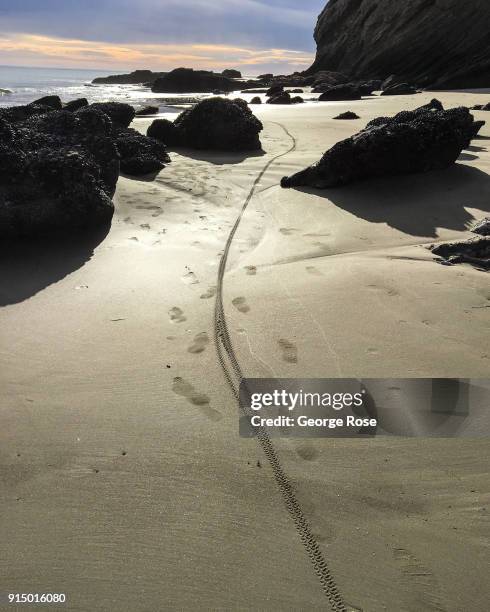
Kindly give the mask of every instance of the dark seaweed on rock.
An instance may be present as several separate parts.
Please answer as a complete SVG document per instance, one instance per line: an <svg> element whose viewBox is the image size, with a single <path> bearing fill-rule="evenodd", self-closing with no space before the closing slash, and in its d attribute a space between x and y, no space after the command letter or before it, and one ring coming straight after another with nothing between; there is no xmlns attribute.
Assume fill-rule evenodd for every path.
<svg viewBox="0 0 490 612"><path fill-rule="evenodd" d="M217 97L204 100L193 107L181 113L173 123L166 120L155 120L147 131L147 135L156 138L169 146L180 146L204 150L241 151L261 150L259 134L263 127L262 123L255 117L244 100L239 99L231 100Z"/></svg>
<svg viewBox="0 0 490 612"><path fill-rule="evenodd" d="M290 177L284 177L281 183L282 187L309 186L320 188L336 187L372 177L425 172L446 168L456 161L462 152L470 143L475 131L474 119L467 108L463 107L447 110L438 110L440 102L434 100L431 104L412 111L404 111L392 118L384 117L378 118L370 122L365 129L351 137L338 143L327 152L318 163Z"/></svg>
<svg viewBox="0 0 490 612"><path fill-rule="evenodd" d="M162 168L164 162L169 161L165 148L161 143L123 126L135 111L128 105L92 105L73 112L68 110L55 110L51 107L34 105L0 109L0 236L4 238L31 237L65 231L75 231L110 223L114 209L111 199L114 194L121 166L126 173L137 175L150 173ZM114 123L102 109L109 110L121 123Z"/></svg>

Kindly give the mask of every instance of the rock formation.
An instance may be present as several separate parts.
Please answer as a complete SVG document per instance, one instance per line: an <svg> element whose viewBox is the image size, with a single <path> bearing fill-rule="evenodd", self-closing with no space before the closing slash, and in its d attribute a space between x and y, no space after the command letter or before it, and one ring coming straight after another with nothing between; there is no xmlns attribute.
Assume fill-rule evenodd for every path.
<svg viewBox="0 0 490 612"><path fill-rule="evenodd" d="M169 146L184 147L206 150L242 151L261 150L259 134L263 128L262 124L253 114L245 101L240 99L230 100L222 98L209 98L180 114L173 123L164 119L154 121L147 131L148 136L155 138Z"/></svg>
<svg viewBox="0 0 490 612"><path fill-rule="evenodd" d="M230 92L237 88L237 83L230 79L221 75L206 71L196 71L192 69L182 68L178 68L153 82L152 91L158 93L211 93L217 90L226 92ZM239 85L243 88L243 83Z"/></svg>
<svg viewBox="0 0 490 612"><path fill-rule="evenodd" d="M150 70L137 70L127 74L113 75L105 77L100 77L96 78L91 82L94 84L131 84L140 85L148 83L152 83L159 78L164 77L166 73L164 72L153 72Z"/></svg>
<svg viewBox="0 0 490 612"><path fill-rule="evenodd" d="M233 69L224 69L221 74L225 77L231 79L238 79L242 78L242 75L240 71Z"/></svg>
<svg viewBox="0 0 490 612"><path fill-rule="evenodd" d="M316 60L308 72L312 74L321 70L344 72L358 78L386 78L392 74L401 75L397 82L405 81L423 87L443 89L481 87L490 87L490 3L486 0L330 0L319 17L315 32L317 47Z"/></svg>
<svg viewBox="0 0 490 612"><path fill-rule="evenodd" d="M469 146L475 132L474 119L467 108L463 107L447 110L440 110L442 104L435 100L431 103L413 111L403 111L392 118L380 117L368 123L365 129L353 136L338 143L324 154L318 163L290 177L285 177L281 183L283 187L308 186L319 188L335 187L372 177L439 170L448 167L457 160L463 149Z"/></svg>
<svg viewBox="0 0 490 612"><path fill-rule="evenodd" d="M112 103L104 105L96 104L76 110L54 110L52 106L36 104L0 109L0 236L4 238L35 237L60 231L73 232L110 222L114 210L112 202L120 169L130 174L139 175L160 170L169 159L164 145L125 126L128 117L134 115L134 109L128 105Z"/></svg>

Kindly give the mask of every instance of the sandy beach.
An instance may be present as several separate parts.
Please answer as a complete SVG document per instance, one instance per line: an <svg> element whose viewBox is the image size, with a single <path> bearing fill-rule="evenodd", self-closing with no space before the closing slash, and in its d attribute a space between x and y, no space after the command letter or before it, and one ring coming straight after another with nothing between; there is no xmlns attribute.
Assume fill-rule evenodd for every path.
<svg viewBox="0 0 490 612"><path fill-rule="evenodd" d="M213 324L218 267L227 238L257 178L274 157L257 185L232 245L223 287L228 326L242 370L249 377L427 377L488 378L490 360L488 314L490 291L487 274L467 265L448 267L436 263L428 245L471 237L470 226L490 213L490 123L454 167L438 172L375 180L323 191L280 189L279 180L318 160L330 146L362 129L373 118L415 108L437 97L447 107L488 103L490 91L373 97L351 102L251 107L264 124L263 154L236 155L190 151L171 152L172 163L152 181L120 177L115 198L116 212L110 232L87 240L52 243L34 260L23 246L7 252L1 261L0 316L1 340L0 407L3 425L0 434L2 521L0 531L3 559L0 592L65 592L68 610L326 610L324 595L256 440L239 439L237 409L215 354ZM485 569L488 558L488 442L484 440L280 440L274 444L343 596L353 610L399 612L485 610L490 595ZM355 111L361 119L341 122L332 118L345 110ZM144 133L152 120L136 119L132 125Z"/></svg>

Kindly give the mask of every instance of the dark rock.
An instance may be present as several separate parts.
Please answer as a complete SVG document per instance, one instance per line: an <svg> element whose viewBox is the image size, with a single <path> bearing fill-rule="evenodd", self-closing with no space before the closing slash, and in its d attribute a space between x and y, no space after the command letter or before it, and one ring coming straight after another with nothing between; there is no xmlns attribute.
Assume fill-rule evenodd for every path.
<svg viewBox="0 0 490 612"><path fill-rule="evenodd" d="M474 233L484 236L490 236L490 218L488 217L480 221L473 227L471 231Z"/></svg>
<svg viewBox="0 0 490 612"><path fill-rule="evenodd" d="M108 223L114 214L111 199L114 194L121 165L126 173L137 174L152 172L163 167L163 163L169 161L164 144L115 123L101 108L106 108L119 118L111 105L95 105L84 107L74 112L67 110L56 111L51 108L32 105L27 112L25 106L0 110L0 235L5 238L41 236L58 232L73 232Z"/></svg>
<svg viewBox="0 0 490 612"><path fill-rule="evenodd" d="M406 95L410 95L414 94L419 93L414 87L406 83L401 83L399 84L393 85L382 91L381 95L384 96Z"/></svg>
<svg viewBox="0 0 490 612"><path fill-rule="evenodd" d="M266 91L266 96L268 97L272 97L276 96L284 91L284 86L281 84L276 84L272 86Z"/></svg>
<svg viewBox="0 0 490 612"><path fill-rule="evenodd" d="M136 111L135 116L140 117L145 116L149 116L160 113L159 112L159 107L155 106L146 106Z"/></svg>
<svg viewBox="0 0 490 612"><path fill-rule="evenodd" d="M490 103L486 103L488 104L482 106L481 110L484 111L490 111Z"/></svg>
<svg viewBox="0 0 490 612"><path fill-rule="evenodd" d="M272 79L273 79L274 75L271 73L266 73L258 76L258 80L264 81L268 81Z"/></svg>
<svg viewBox="0 0 490 612"><path fill-rule="evenodd" d="M242 75L240 71L232 69L224 69L221 74L225 77L231 79L238 79L242 78Z"/></svg>
<svg viewBox="0 0 490 612"><path fill-rule="evenodd" d="M178 147L183 145L183 140L180 132L173 122L166 119L157 119L152 122L147 131L147 136L152 137L170 147Z"/></svg>
<svg viewBox="0 0 490 612"><path fill-rule="evenodd" d="M164 77L166 73L164 72L159 72L155 73L150 70L137 70L128 74L114 75L106 77L100 77L96 78L91 82L94 84L137 84L150 86L156 79Z"/></svg>
<svg viewBox="0 0 490 612"><path fill-rule="evenodd" d="M0 108L0 119L3 119L10 123L22 122L33 116L41 115L54 112L53 107L36 105L32 104L32 103L24 106L8 107Z"/></svg>
<svg viewBox="0 0 490 612"><path fill-rule="evenodd" d="M262 101L260 97L257 96L253 98L252 99L250 103L251 104L262 104Z"/></svg>
<svg viewBox="0 0 490 612"><path fill-rule="evenodd" d="M303 94L304 92L304 90L300 88L296 88L298 89L294 89L289 93L294 94Z"/></svg>
<svg viewBox="0 0 490 612"><path fill-rule="evenodd" d="M13 124L0 120L0 131L3 137L0 146L0 225L2 238L38 236L62 230L75 231L109 222L113 213L111 198L114 192L119 170L119 154L111 136L112 124L109 118L95 110L84 110L85 114L57 111L35 115ZM94 125L99 127L92 131Z"/></svg>
<svg viewBox="0 0 490 612"><path fill-rule="evenodd" d="M479 121L475 121L473 125L474 128L473 133L473 138L476 138L478 135L481 129L486 123L486 122L481 120Z"/></svg>
<svg viewBox="0 0 490 612"><path fill-rule="evenodd" d="M233 91L236 87L236 82L228 78L221 75L205 71L195 71L192 69L182 68L178 68L169 73L162 78L157 79L153 84L152 91L158 93L210 93L216 90L227 92ZM239 85L243 88L243 83Z"/></svg>
<svg viewBox="0 0 490 612"><path fill-rule="evenodd" d="M390 76L383 81L382 80L381 86L381 90L384 90L394 86L404 81L400 78L395 75L390 75Z"/></svg>
<svg viewBox="0 0 490 612"><path fill-rule="evenodd" d="M130 128L126 128L117 130L116 143L121 159L120 164L122 172L129 175L138 176L157 172L164 168L164 164L169 163L170 161L165 145L156 139L141 134L135 130Z"/></svg>
<svg viewBox="0 0 490 612"><path fill-rule="evenodd" d="M331 87L320 96L319 101L336 101L357 100L361 99L361 95L359 89L355 86L351 84L344 85L339 85Z"/></svg>
<svg viewBox="0 0 490 612"><path fill-rule="evenodd" d="M365 82L361 82L357 85L362 95L367 96L372 95L373 92L382 89L382 84L380 80L372 80Z"/></svg>
<svg viewBox="0 0 490 612"><path fill-rule="evenodd" d="M470 264L479 269L484 270L490 270L490 236L485 236L480 238L474 238L466 241L436 245L431 248L432 253L441 258L444 265L452 265L466 263Z"/></svg>
<svg viewBox="0 0 490 612"><path fill-rule="evenodd" d="M392 74L403 75L403 80L425 87L446 89L490 87L490 48L488 41L490 18L490 3L486 0L443 0L407 0L402 2L391 0L335 0L328 3L319 17L315 32L317 47L316 61L306 74L312 74L323 69L342 71L360 78L378 78Z"/></svg>
<svg viewBox="0 0 490 612"><path fill-rule="evenodd" d="M291 103L294 104L300 104L304 103L304 99L300 96L295 96L291 98Z"/></svg>
<svg viewBox="0 0 490 612"><path fill-rule="evenodd" d="M255 89L245 90L241 91L241 93L254 94L265 94L270 90L263 88L265 89Z"/></svg>
<svg viewBox="0 0 490 612"><path fill-rule="evenodd" d="M49 96L45 96L34 101L30 104L37 106L42 106L49 107L54 110L61 110L63 106L60 97L56 95Z"/></svg>
<svg viewBox="0 0 490 612"><path fill-rule="evenodd" d="M277 94L272 96L271 96L267 102L267 104L275 104L288 105L292 104L292 99L289 93L284 91L282 91Z"/></svg>
<svg viewBox="0 0 490 612"><path fill-rule="evenodd" d="M259 134L263 128L262 124L253 114L244 100L238 99L232 100L221 98L210 98L202 101L192 108L181 113L170 128L169 122L164 124L161 120L154 121L147 133L157 138L161 138L168 143L175 138L176 146L180 146L204 150L244 151L261 149Z"/></svg>
<svg viewBox="0 0 490 612"><path fill-rule="evenodd" d="M476 105L472 107L471 106L471 110L481 110L483 109L483 105Z"/></svg>
<svg viewBox="0 0 490 612"><path fill-rule="evenodd" d="M77 99L67 102L63 107L63 109L69 111L74 112L89 105L88 100L85 98L79 98L81 99Z"/></svg>
<svg viewBox="0 0 490 612"><path fill-rule="evenodd" d="M335 117L334 118L334 119L339 120L353 120L361 118L355 113L351 111L347 111L347 112L342 113Z"/></svg>
<svg viewBox="0 0 490 612"><path fill-rule="evenodd" d="M305 185L321 188L335 187L368 178L389 175L406 174L443 169L455 163L462 150L468 147L474 132L474 120L468 109L463 107L449 110L434 110L425 107L414 111L404 111L392 118L381 117L369 123L366 128L354 136L338 143L327 152L317 164L306 169L291 177L285 177L282 182L282 187L291 187Z"/></svg>
<svg viewBox="0 0 490 612"><path fill-rule="evenodd" d="M118 102L107 102L105 103L95 103L89 106L90 108L97 109L109 116L114 124L124 127L129 127L135 116L135 110L132 105Z"/></svg>

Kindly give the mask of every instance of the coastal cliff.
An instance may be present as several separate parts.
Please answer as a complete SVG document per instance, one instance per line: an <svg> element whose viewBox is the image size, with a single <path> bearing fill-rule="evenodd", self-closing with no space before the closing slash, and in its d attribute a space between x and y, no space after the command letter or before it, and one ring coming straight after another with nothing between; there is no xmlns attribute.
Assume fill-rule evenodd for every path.
<svg viewBox="0 0 490 612"><path fill-rule="evenodd" d="M439 89L485 87L490 87L490 3L486 0L412 0L397 2L390 0L330 0L319 17L315 32L317 47L316 59L309 73L325 70L344 72L360 78L385 78L393 74L422 86Z"/></svg>

